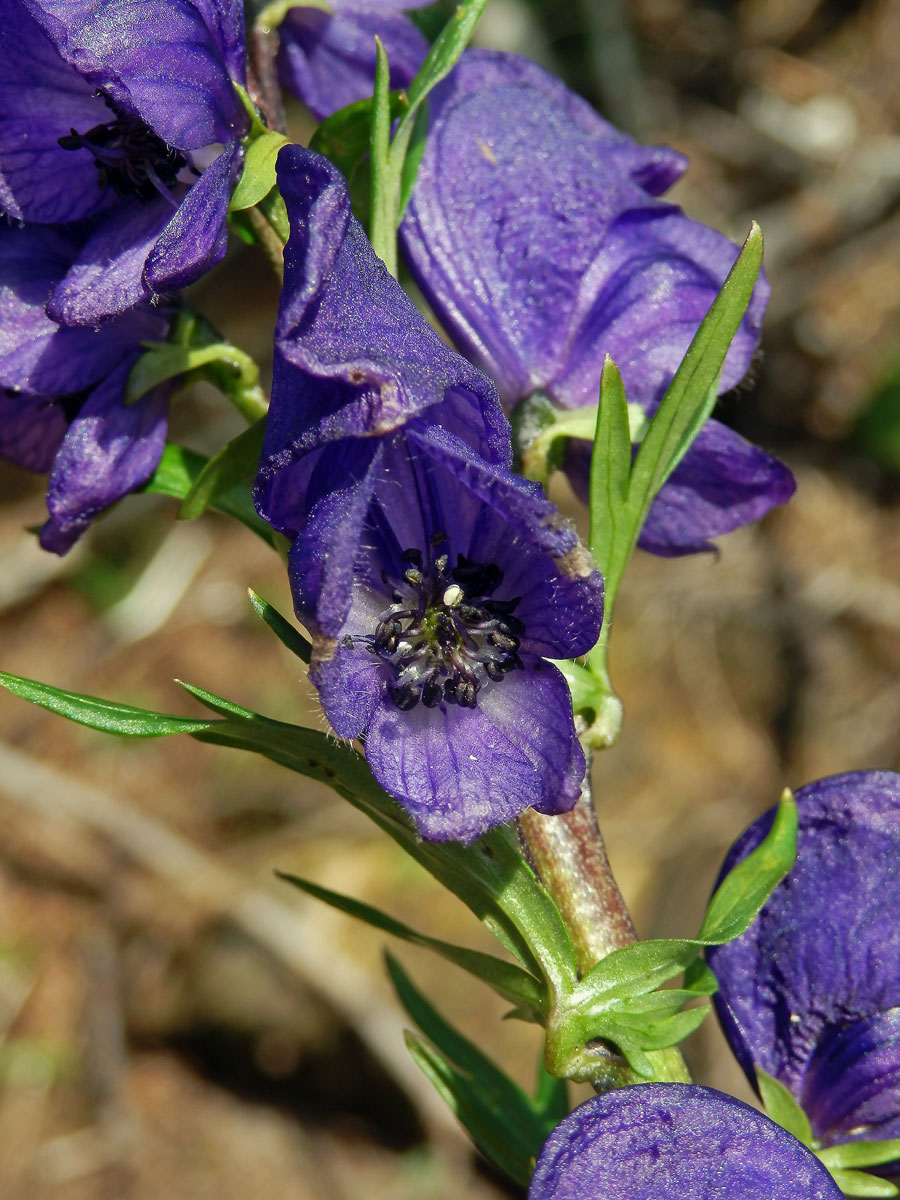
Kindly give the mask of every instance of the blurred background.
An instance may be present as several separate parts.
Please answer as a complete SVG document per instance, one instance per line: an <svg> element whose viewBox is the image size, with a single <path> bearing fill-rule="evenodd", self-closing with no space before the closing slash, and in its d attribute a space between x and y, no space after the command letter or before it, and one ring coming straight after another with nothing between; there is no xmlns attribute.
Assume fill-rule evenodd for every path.
<svg viewBox="0 0 900 1200"><path fill-rule="evenodd" d="M584 0L581 4L490 0L477 40L540 60L635 137L672 144L692 160L673 196L690 214L741 240L752 217L763 226L772 295L755 382L722 401L723 419L790 462L799 483L796 499L761 525L721 538L721 554L670 562L637 555L618 602L612 668L627 711L621 742L595 762L595 799L614 868L643 937L695 931L726 846L783 788L843 770L900 767L900 135L900 3L841 0ZM473 1200L513 1196L476 1157L405 1055L402 1016L384 977L382 937L278 884L273 870L288 870L380 906L437 936L492 948L474 918L335 795L260 759L178 738L136 744L103 737L5 696L0 705L0 1193L9 1200L243 1200L276 1194L284 1200L450 1200L463 1190ZM321 725L309 684L247 605L247 585L288 613L291 604L281 564L252 534L215 516L177 526L171 501L128 498L62 560L41 553L25 529L42 521L42 481L5 467L0 478L0 611L4 669L63 687L184 714L197 711L173 681L178 676L270 716ZM392 947L414 979L459 1026L530 1087L540 1050L536 1028L502 1020L503 1003L424 952ZM277 291L261 255L238 244L227 264L194 290L193 301L239 344L267 363ZM238 429L216 398L199 391L176 408L173 437L208 452ZM698 1080L751 1098L711 1018L685 1048Z"/></svg>

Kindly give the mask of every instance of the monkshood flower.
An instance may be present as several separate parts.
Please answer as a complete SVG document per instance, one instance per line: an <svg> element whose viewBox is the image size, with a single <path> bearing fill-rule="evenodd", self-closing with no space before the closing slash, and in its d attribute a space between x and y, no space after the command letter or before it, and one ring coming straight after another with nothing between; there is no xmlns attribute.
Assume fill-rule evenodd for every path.
<svg viewBox="0 0 900 1200"><path fill-rule="evenodd" d="M592 564L539 488L510 474L510 433L491 382L440 340L373 252L351 210L344 180L327 159L292 146L279 155L279 182L291 222L277 335L272 404L255 496L260 514L292 540L289 564L295 608L314 636L311 675L336 734L365 740L366 757L379 783L405 806L425 838L469 841L528 807L561 812L577 800L586 764L575 733L568 685L546 658L586 653L598 636L602 615L602 583Z"/></svg>
<svg viewBox="0 0 900 1200"><path fill-rule="evenodd" d="M825 1146L856 1140L886 1140L900 1136L900 774L873 771L840 775L812 783L796 792L799 821L798 852L794 869L777 888L748 932L728 945L708 950L707 957L721 985L714 1003L729 1043L751 1082L758 1066L785 1085L809 1117L814 1137ZM758 845L772 822L767 813L739 838L721 869L723 876Z"/></svg>
<svg viewBox="0 0 900 1200"><path fill-rule="evenodd" d="M282 84L306 104L319 120L356 101L372 96L375 70L375 35L381 39L389 60L391 89L405 88L416 73L428 51L428 41L402 13L423 5L428 0L333 0L330 14L319 9L301 6L291 8L279 27L280 47L278 65Z"/></svg>
<svg viewBox="0 0 900 1200"><path fill-rule="evenodd" d="M675 1200L840 1200L842 1193L824 1166L797 1139L760 1113L735 1098L705 1087L680 1084L648 1084L623 1088L586 1101L566 1117L551 1134L538 1159L528 1193L529 1200Z"/></svg>
<svg viewBox="0 0 900 1200"><path fill-rule="evenodd" d="M215 3L199 0L0 0L0 211L24 223L61 224L102 214L74 261L48 297L48 313L63 324L92 325L152 297L187 285L224 257L227 239L226 218L229 197L242 167L240 139L249 122L233 83L244 81L243 7L235 0Z"/></svg>
<svg viewBox="0 0 900 1200"><path fill-rule="evenodd" d="M49 518L39 533L43 548L63 555L100 511L148 480L158 464L165 442L168 404L166 391L158 388L131 405L123 401L129 371L142 353L141 340L164 340L170 320L163 310L140 306L96 329L60 327L44 312L47 297L79 252L82 244L71 232L38 226L16 229L0 223L0 457L34 472L50 472L47 499Z"/></svg>
<svg viewBox="0 0 900 1200"><path fill-rule="evenodd" d="M687 218L676 206L657 198L683 173L687 160L667 147L641 147L609 125L559 81L528 61L506 54L471 49L433 96L427 147L400 236L418 284L461 349L495 378L508 408L538 392L565 409L596 403L604 355L611 354L621 370L629 400L653 412L737 255L737 248L720 233ZM709 548L709 538L753 520L790 496L795 485L787 468L716 421L709 422L656 501L642 532L640 546L662 555L681 554ZM720 390L732 388L745 375L756 346L769 287L761 281L726 361ZM585 492L589 457L586 444L571 454L568 470L576 489Z"/></svg>

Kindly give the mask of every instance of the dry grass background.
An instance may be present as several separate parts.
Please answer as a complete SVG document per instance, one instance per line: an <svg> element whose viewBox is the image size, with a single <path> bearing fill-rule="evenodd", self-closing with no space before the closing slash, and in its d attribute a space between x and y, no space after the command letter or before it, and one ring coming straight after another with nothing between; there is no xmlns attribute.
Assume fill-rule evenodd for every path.
<svg viewBox="0 0 900 1200"><path fill-rule="evenodd" d="M494 0L483 31L487 41L541 57L648 140L670 141L693 159L676 196L690 213L740 236L752 215L763 225L773 297L756 388L725 401L726 419L788 459L800 484L794 501L762 524L721 539L721 556L667 562L640 555L631 566L616 612L613 669L627 708L623 739L595 763L595 794L612 861L642 936L694 930L727 844L782 789L829 773L866 767L900 768L900 532L897 478L855 448L851 435L862 408L900 360L894 345L900 307L899 4L788 0L703 5L667 0L546 10ZM402 1020L383 977L383 939L273 882L273 869L290 870L379 905L433 933L489 949L475 920L337 797L264 761L179 738L135 744L99 736L7 697L0 709L0 1188L8 1200L241 1200L277 1194L287 1200L447 1200L464 1189L473 1200L503 1196L404 1058ZM0 592L4 669L75 689L184 713L193 707L171 680L179 676L274 717L320 722L297 665L251 614L243 590L249 585L287 612L288 590L279 562L248 533L214 517L179 527L166 501L130 498L63 561L40 554L22 528L41 520L40 483L9 469L2 477ZM535 1029L500 1019L503 1009L466 977L403 948L398 957L445 1011L527 1085L539 1050ZM250 251L242 250L194 296L241 343L264 359L277 293ZM698 1079L749 1096L711 1020L687 1046ZM175 419L183 440L202 450L230 428L213 398L198 393Z"/></svg>

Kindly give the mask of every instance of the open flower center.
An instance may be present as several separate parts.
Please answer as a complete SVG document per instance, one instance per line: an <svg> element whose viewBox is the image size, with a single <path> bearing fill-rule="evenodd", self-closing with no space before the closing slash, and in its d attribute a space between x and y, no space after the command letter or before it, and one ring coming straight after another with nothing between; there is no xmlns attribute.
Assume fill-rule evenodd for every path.
<svg viewBox="0 0 900 1200"><path fill-rule="evenodd" d="M412 709L420 700L428 707L435 707L442 701L475 709L479 690L490 680L500 681L507 672L523 666L518 653L523 624L512 614L521 597L499 601L492 596L503 580L503 572L494 564L477 563L460 554L456 566L450 567L448 553L440 551L447 535L441 532L431 536L426 556L417 548L407 549L401 557L407 565L400 579L384 573L383 578L392 591L392 604L381 614L371 645L373 652L395 669L395 681L389 692L394 703L402 710Z"/></svg>
<svg viewBox="0 0 900 1200"><path fill-rule="evenodd" d="M121 111L105 96L106 103L114 115L114 119L95 126L83 134L71 128L70 134L59 138L59 145L66 150L86 149L93 155L98 171L100 189L111 188L120 197L136 196L142 203L147 203L160 194L168 198L177 181L179 171L187 165L187 160L180 152L167 144L138 117Z"/></svg>

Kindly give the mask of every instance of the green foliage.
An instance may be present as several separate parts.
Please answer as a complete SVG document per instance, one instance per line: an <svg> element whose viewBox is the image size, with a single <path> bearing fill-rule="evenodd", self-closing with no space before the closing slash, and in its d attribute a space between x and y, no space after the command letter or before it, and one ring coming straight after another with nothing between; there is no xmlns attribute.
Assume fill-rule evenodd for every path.
<svg viewBox="0 0 900 1200"><path fill-rule="evenodd" d="M402 1004L412 1019L432 1044L413 1034L407 1035L407 1044L414 1059L467 1130L477 1146L511 1178L526 1186L533 1170L534 1161L557 1119L559 1091L545 1086L543 1096L534 1100L467 1039L452 1027L414 986L397 962L388 955L388 970Z"/></svg>
<svg viewBox="0 0 900 1200"><path fill-rule="evenodd" d="M249 485L257 472L265 433L266 419L263 417L234 438L209 459L193 481L179 508L178 517L183 520L196 519L217 500L241 485Z"/></svg>
<svg viewBox="0 0 900 1200"><path fill-rule="evenodd" d="M251 589L248 589L250 603L256 613L288 649L305 663L309 664L311 656L311 645L303 635L272 606Z"/></svg>
<svg viewBox="0 0 900 1200"><path fill-rule="evenodd" d="M202 475L210 460L177 444L169 443L154 474L141 490L153 494L159 494L184 501ZM279 549L285 539L259 518L253 506L249 491L246 487L235 487L231 491L215 494L210 502L211 507L239 521L273 547Z"/></svg>
<svg viewBox="0 0 900 1200"><path fill-rule="evenodd" d="M813 1143L812 1130L807 1116L788 1089L779 1081L757 1066L756 1071L757 1087L766 1112L770 1118L789 1132L806 1146L811 1148Z"/></svg>
<svg viewBox="0 0 900 1200"><path fill-rule="evenodd" d="M266 131L249 142L245 152L242 174L232 195L229 206L231 211L245 210L258 204L276 186L276 164L277 156L282 146L288 143L288 137L276 131Z"/></svg>
<svg viewBox="0 0 900 1200"><path fill-rule="evenodd" d="M422 934L374 907L332 891L314 883L290 874L279 872L279 877L308 894L341 911L382 931L412 944L429 949L480 979L505 999L515 1005L515 1014L542 1024L546 1002L545 989L540 981L520 967L484 953L455 945Z"/></svg>

